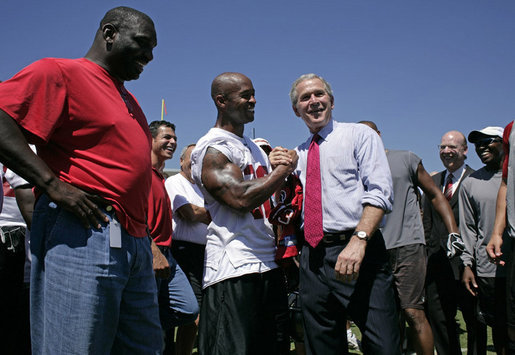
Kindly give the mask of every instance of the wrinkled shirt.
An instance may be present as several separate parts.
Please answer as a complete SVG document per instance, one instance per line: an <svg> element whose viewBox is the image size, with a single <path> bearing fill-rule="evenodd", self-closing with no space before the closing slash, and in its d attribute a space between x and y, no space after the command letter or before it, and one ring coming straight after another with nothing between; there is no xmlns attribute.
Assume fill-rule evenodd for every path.
<svg viewBox="0 0 515 355"><path fill-rule="evenodd" d="M363 124L338 122L331 119L327 125L318 132L319 138L320 165L322 193L323 226L324 232L334 232L351 230L356 227L361 218L364 205L368 204L382 209L387 213L392 210L393 198L393 188L390 170L381 138L375 131ZM306 183L306 173L308 150L313 134L306 141L295 149L299 157L296 173L304 187Z"/></svg>

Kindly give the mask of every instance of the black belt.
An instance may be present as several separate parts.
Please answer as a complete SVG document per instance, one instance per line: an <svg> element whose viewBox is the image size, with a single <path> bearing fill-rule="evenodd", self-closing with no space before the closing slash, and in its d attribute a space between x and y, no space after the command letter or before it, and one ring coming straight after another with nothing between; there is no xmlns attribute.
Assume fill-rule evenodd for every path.
<svg viewBox="0 0 515 355"><path fill-rule="evenodd" d="M347 230L349 231L335 232L324 232L324 236L320 242L326 245L335 244L345 242L347 241L352 237L354 230Z"/></svg>

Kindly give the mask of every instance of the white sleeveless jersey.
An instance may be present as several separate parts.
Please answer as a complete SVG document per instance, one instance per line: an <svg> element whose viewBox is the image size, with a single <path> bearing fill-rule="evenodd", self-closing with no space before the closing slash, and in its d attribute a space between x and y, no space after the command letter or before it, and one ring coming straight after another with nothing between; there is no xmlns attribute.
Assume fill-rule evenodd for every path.
<svg viewBox="0 0 515 355"><path fill-rule="evenodd" d="M209 147L214 148L226 156L228 160L240 168L242 172L244 180L250 180L265 176L271 169L267 156L252 140L247 137L242 138L225 130L218 128L212 128L207 134L198 141L191 155L192 167L192 177L200 188L205 198L205 207L212 217L212 221L208 227L203 285L204 288L217 282L230 278L252 273L267 271L278 266L274 261L275 247L273 229L267 218L270 210L269 200L251 212L241 212L217 201L211 196L202 183L201 175L204 156Z"/></svg>

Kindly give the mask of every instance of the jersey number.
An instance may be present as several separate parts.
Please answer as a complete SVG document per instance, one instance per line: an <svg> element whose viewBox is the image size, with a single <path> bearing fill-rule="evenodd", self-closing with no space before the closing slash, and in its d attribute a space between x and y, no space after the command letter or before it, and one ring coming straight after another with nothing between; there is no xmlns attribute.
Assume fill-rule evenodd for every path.
<svg viewBox="0 0 515 355"><path fill-rule="evenodd" d="M255 208L251 213L255 219L263 219L264 217L268 218L271 208L270 199L267 199L262 205ZM267 173L266 169L261 165L254 171L253 165L249 165L245 168L244 173L246 175L251 175L255 177L255 178L259 178L264 177ZM261 208L263 207L265 214L264 216Z"/></svg>

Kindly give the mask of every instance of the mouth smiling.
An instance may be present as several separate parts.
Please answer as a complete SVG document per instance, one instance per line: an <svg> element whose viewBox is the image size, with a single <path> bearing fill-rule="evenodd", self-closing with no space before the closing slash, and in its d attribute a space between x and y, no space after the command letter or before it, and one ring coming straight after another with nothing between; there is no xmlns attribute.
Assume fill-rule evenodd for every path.
<svg viewBox="0 0 515 355"><path fill-rule="evenodd" d="M318 118L325 110L325 108L321 107L317 107L319 108L312 109L308 111L308 113L316 118Z"/></svg>

